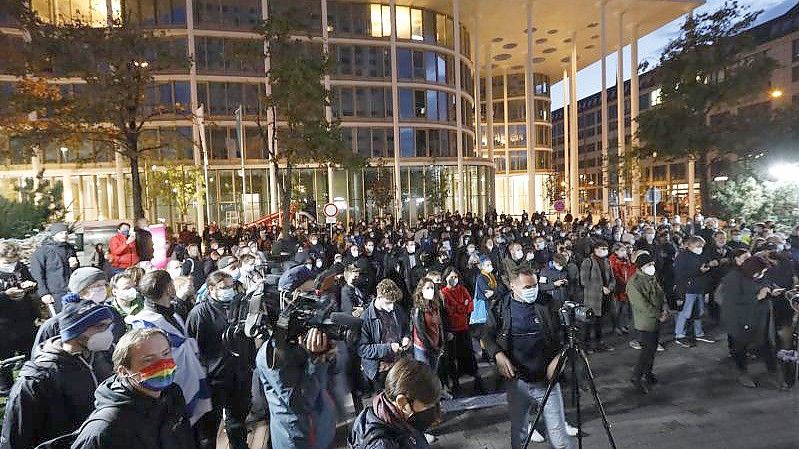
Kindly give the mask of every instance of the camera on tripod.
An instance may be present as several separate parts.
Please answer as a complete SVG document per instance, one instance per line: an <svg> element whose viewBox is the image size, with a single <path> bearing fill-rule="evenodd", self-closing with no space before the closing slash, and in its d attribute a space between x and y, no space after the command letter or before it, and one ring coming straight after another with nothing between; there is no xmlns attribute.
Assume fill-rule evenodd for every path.
<svg viewBox="0 0 799 449"><path fill-rule="evenodd" d="M571 301L565 301L559 311L560 320L562 325L571 327L579 323L590 323L594 317L594 311L590 307Z"/></svg>
<svg viewBox="0 0 799 449"><path fill-rule="evenodd" d="M799 287L795 287L795 288L788 290L787 289L784 293L784 297L789 301L795 305L799 305Z"/></svg>

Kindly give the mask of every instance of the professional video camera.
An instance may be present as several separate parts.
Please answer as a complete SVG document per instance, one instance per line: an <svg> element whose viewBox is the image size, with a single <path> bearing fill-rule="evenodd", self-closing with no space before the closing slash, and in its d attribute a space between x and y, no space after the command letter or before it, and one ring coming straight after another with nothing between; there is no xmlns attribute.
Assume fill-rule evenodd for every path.
<svg viewBox="0 0 799 449"><path fill-rule="evenodd" d="M594 316L594 310L581 304L571 301L565 301L559 311L560 321L563 326L574 326L578 323L588 323L592 321Z"/></svg>
<svg viewBox="0 0 799 449"><path fill-rule="evenodd" d="M794 307L799 307L799 287L794 287L793 289L787 290L784 293L784 297L794 305Z"/></svg>

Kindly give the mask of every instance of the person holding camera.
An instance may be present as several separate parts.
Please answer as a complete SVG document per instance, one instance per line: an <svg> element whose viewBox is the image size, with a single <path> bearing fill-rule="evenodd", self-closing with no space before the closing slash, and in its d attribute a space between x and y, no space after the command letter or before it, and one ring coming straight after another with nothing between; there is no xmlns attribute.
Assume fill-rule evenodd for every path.
<svg viewBox="0 0 799 449"><path fill-rule="evenodd" d="M196 305L190 312L186 324L187 334L197 340L200 358L208 374L207 381L211 390L212 410L203 416L197 424L197 442L199 448L215 449L217 432L224 411L226 433L232 449L247 449L247 432L245 421L249 411L254 349L254 342L250 339L237 339L227 344L235 344L234 348L228 347L222 337L235 319L233 311L243 295L236 292L233 278L227 273L218 271L211 274L206 281L209 299Z"/></svg>
<svg viewBox="0 0 799 449"><path fill-rule="evenodd" d="M490 309L483 339L486 350L495 360L500 373L507 381L507 391L511 428L511 449L521 449L528 433L530 415L534 404L542 402L547 388L547 382L553 373L560 347L560 327L556 312L548 298L539 297L538 278L532 270L522 269L511 279L510 292L495 301ZM559 384L556 383L544 407L543 417L551 446L557 449L572 448L572 443L567 432L562 394Z"/></svg>
<svg viewBox="0 0 799 449"><path fill-rule="evenodd" d="M336 417L336 408L328 389L330 361L335 356L335 347L324 332L316 328L312 328L296 341L288 341L280 336L274 336L262 345L256 357L256 369L267 399L270 418L271 447L283 449L328 449L335 439Z"/></svg>
<svg viewBox="0 0 799 449"><path fill-rule="evenodd" d="M363 373L372 385L373 391L379 391L383 389L387 373L400 357L400 352L411 349L411 342L409 334L409 321L407 312L401 308L402 291L391 279L382 279L377 286L377 295L370 305L365 309L362 318L361 336L358 346L358 354L361 358Z"/></svg>
<svg viewBox="0 0 799 449"><path fill-rule="evenodd" d="M647 394L650 386L657 383L657 379L652 371L654 358L657 351L660 325L668 319L668 309L665 305L665 294L656 277L655 259L648 253L644 252L636 258L635 264L638 269L626 284L626 292L633 315L633 325L638 334L638 342L641 348L631 381L636 389L643 394Z"/></svg>
<svg viewBox="0 0 799 449"><path fill-rule="evenodd" d="M347 443L348 449L425 449L430 447L423 433L432 425L440 419L441 413L439 402L442 392L441 385L434 372L424 363L408 359L402 359L395 364L387 374L385 388L381 393L374 397L372 406L365 409L355 418Z"/></svg>

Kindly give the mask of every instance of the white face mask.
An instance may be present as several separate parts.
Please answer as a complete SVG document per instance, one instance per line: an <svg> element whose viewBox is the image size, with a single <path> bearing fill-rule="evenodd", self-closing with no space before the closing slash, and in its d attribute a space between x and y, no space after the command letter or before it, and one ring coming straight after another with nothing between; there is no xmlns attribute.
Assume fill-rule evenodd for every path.
<svg viewBox="0 0 799 449"><path fill-rule="evenodd" d="M383 301L376 301L375 303L375 307L386 312L392 312L394 309L394 303L387 302Z"/></svg>
<svg viewBox="0 0 799 449"><path fill-rule="evenodd" d="M422 293L423 298L428 301L433 299L435 296L435 290L432 288L423 288Z"/></svg>
<svg viewBox="0 0 799 449"><path fill-rule="evenodd" d="M654 265L648 265L642 268L642 272L649 276L654 276L656 270Z"/></svg>
<svg viewBox="0 0 799 449"><path fill-rule="evenodd" d="M93 335L88 339L86 347L89 351L94 352L106 351L109 350L113 342L113 331L112 333L113 324L105 330L101 332L97 333Z"/></svg>
<svg viewBox="0 0 799 449"><path fill-rule="evenodd" d="M84 298L90 300L96 304L100 304L104 302L107 298L107 292L106 287L95 287L91 289L87 298Z"/></svg>
<svg viewBox="0 0 799 449"><path fill-rule="evenodd" d="M741 242L742 240L742 236L740 235L733 235L732 238L733 241L737 242Z"/></svg>
<svg viewBox="0 0 799 449"><path fill-rule="evenodd" d="M518 300L525 303L530 304L534 303L537 299L538 293L538 287L531 288L521 289L521 295Z"/></svg>
<svg viewBox="0 0 799 449"><path fill-rule="evenodd" d="M179 266L178 268L172 268L168 270L167 270L170 276L173 280L181 276L182 272L182 270Z"/></svg>
<svg viewBox="0 0 799 449"><path fill-rule="evenodd" d="M321 259L317 259L315 263L316 267L318 268L322 268L323 264L323 260Z"/></svg>
<svg viewBox="0 0 799 449"><path fill-rule="evenodd" d="M690 251L697 255L701 255L703 251L703 248L701 247L694 247L690 249Z"/></svg>
<svg viewBox="0 0 799 449"><path fill-rule="evenodd" d="M561 271L563 268L564 267L556 264L553 264L553 268L557 271Z"/></svg>
<svg viewBox="0 0 799 449"><path fill-rule="evenodd" d="M136 299L138 293L136 289L132 287L126 289L120 290L117 295L117 299L121 300L128 303Z"/></svg>
<svg viewBox="0 0 799 449"><path fill-rule="evenodd" d="M534 259L535 255L534 253L528 253L526 256L526 260L529 261Z"/></svg>
<svg viewBox="0 0 799 449"><path fill-rule="evenodd" d="M546 244L543 242L538 242L540 243L536 243L536 247L538 250L542 250L545 249Z"/></svg>
<svg viewBox="0 0 799 449"><path fill-rule="evenodd" d="M519 251L514 251L514 259L519 260L523 258L524 256L524 252L521 250L517 250Z"/></svg>
<svg viewBox="0 0 799 449"><path fill-rule="evenodd" d="M648 243L654 242L655 234L651 234L647 233L646 235L645 233L645 238Z"/></svg>
<svg viewBox="0 0 799 449"><path fill-rule="evenodd" d="M493 266L491 265L489 265L485 267L481 270L484 271L486 273L492 273L493 271Z"/></svg>
<svg viewBox="0 0 799 449"><path fill-rule="evenodd" d="M601 258L607 257L608 254L608 250L606 249L596 250L595 253L596 255Z"/></svg>
<svg viewBox="0 0 799 449"><path fill-rule="evenodd" d="M455 287L458 283L459 279L457 277L454 277L447 279L447 284L451 287Z"/></svg>

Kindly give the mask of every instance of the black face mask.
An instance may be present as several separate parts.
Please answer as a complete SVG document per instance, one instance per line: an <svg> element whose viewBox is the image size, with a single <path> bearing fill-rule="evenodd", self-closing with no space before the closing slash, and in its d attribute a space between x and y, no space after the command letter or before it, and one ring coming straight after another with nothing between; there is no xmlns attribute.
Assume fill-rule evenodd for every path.
<svg viewBox="0 0 799 449"><path fill-rule="evenodd" d="M422 433L423 433L438 420L440 413L440 405L435 406L421 412L415 413L408 418L408 424Z"/></svg>

